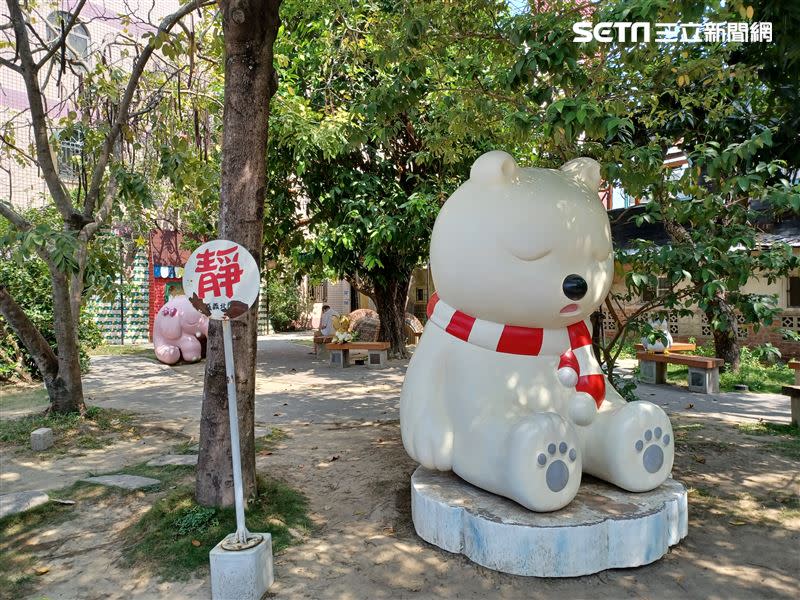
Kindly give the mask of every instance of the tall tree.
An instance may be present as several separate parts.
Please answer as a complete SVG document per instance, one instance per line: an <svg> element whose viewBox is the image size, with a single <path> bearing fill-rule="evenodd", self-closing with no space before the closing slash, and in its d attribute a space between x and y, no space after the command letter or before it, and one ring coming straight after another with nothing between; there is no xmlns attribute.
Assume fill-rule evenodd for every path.
<svg viewBox="0 0 800 600"><path fill-rule="evenodd" d="M510 56L513 52L495 24L510 16L508 5L492 0L471 0L460 3L432 3L414 0L393 3L376 1L357 3L341 0L334 2L292 2L285 5L286 34L279 39L278 58L283 82L276 105L271 146L279 160L270 179L271 222L290 221L305 228L309 236L289 239L297 244L294 254L304 268L344 278L373 299L381 319L380 339L390 342L392 355L406 356L404 322L411 273L427 258L431 228L442 202L468 174L470 164L480 153L513 140L514 125L504 118L510 107L482 91L480 76L498 55ZM275 229L285 247L287 227L279 224Z"/></svg>
<svg viewBox="0 0 800 600"><path fill-rule="evenodd" d="M135 56L127 70L116 70L104 80L87 79L101 84L101 90L108 98L109 109L103 123L92 122L88 112L84 114L87 126L94 126L92 147L86 149L91 159L83 162L82 186L76 192L62 177L55 159L58 142L51 133L52 121L48 114L41 79L53 60L59 57L62 68L67 61L69 36L81 16L86 0L78 1L68 19L59 24L60 31L52 42L45 42L36 31L32 21L33 6L14 0L7 0L7 4L15 53L0 57L0 66L19 75L23 80L29 105L29 116L33 132L33 156L20 148L7 135L2 137L3 146L21 160L36 164L46 184L49 196L60 217L60 227L54 228L32 222L6 202L0 202L0 214L7 219L17 232L14 251L36 253L47 265L53 289L54 330L58 353L52 350L25 312L0 281L0 312L34 359L43 377L51 402L51 411L70 412L81 410L84 404L79 358L78 327L90 243L101 228L107 224L118 204L119 180L116 174L124 173L120 142L132 119L132 108L145 99L136 97L140 81L156 49L164 44L174 26L190 12L209 3L202 0L192 0L164 18L143 44L134 43ZM67 131L75 127L79 115L73 109L61 123Z"/></svg>
<svg viewBox="0 0 800 600"><path fill-rule="evenodd" d="M267 175L267 149L270 101L277 89L277 79L273 64L273 47L278 32L280 0L219 0L223 25L225 72L219 237L237 242L245 247L261 265L265 194ZM200 504L226 506L234 503L231 451L227 406L226 376L220 323L213 322L210 328L201 421L200 446L196 480L196 499ZM233 322L233 332L242 464L245 496L255 492L254 399L258 303L256 302L245 318Z"/></svg>

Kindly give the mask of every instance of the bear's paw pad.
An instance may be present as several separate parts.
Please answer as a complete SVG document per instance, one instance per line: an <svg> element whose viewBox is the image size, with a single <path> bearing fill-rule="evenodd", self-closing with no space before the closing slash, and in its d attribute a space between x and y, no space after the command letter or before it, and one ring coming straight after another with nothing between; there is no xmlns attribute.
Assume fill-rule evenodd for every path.
<svg viewBox="0 0 800 600"><path fill-rule="evenodd" d="M647 429L643 434L644 440L638 439L635 443L634 447L636 452L642 454L642 462L645 469L650 473L656 473L662 466L664 462L664 453L661 446L667 447L670 443L670 436L666 434L662 436L662 429L656 426L653 430Z"/></svg>
<svg viewBox="0 0 800 600"><path fill-rule="evenodd" d="M577 458L577 452L575 448L570 448L565 441L561 441L558 445L555 443L550 443L547 448L547 453L543 452L539 453L537 457L537 463L540 468L546 468L545 479L548 488L555 493L559 492L567 486L570 477L569 470L565 461L574 462Z"/></svg>

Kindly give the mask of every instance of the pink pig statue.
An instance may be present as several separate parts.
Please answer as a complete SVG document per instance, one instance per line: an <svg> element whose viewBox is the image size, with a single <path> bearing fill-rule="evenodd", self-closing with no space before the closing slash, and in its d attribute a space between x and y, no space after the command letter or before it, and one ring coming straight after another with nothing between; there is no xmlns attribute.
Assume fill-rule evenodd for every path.
<svg viewBox="0 0 800 600"><path fill-rule="evenodd" d="M177 296L165 304L159 311L155 319L153 333L153 340L156 357L163 363L172 365L182 359L188 362L196 362L202 358L203 343L208 335L208 319L194 308L186 296Z"/></svg>

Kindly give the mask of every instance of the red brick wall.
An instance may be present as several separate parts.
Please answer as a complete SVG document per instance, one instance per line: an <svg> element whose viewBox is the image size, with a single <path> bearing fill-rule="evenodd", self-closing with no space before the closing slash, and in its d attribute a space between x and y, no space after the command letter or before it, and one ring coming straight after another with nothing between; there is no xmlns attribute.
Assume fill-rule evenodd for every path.
<svg viewBox="0 0 800 600"><path fill-rule="evenodd" d="M154 321L157 314L165 303L165 287L172 282L181 282L181 278L154 278L154 264L173 266L184 266L190 254L188 250L181 248L181 233L170 231L156 230L150 233L148 264L149 298L149 336L152 341Z"/></svg>

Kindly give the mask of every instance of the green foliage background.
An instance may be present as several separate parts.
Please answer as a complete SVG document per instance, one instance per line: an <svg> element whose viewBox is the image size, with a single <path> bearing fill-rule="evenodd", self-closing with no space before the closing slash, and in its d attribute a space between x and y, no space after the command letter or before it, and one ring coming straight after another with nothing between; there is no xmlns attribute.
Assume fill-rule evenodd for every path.
<svg viewBox="0 0 800 600"><path fill-rule="evenodd" d="M12 260L0 259L0 283L8 288L9 292L24 309L27 315L53 348L57 351L53 326L52 293L48 270L41 260L32 258L20 264ZM100 331L88 311L84 309L81 313L79 336L82 372L88 371L89 364L88 350L97 346L103 341ZM32 377L40 378L40 374L28 352L10 329L4 319L0 316L0 349L4 356L14 357L18 351L12 342L12 336L21 352L25 368ZM15 365L5 360L0 360L0 381L6 380L15 374Z"/></svg>

